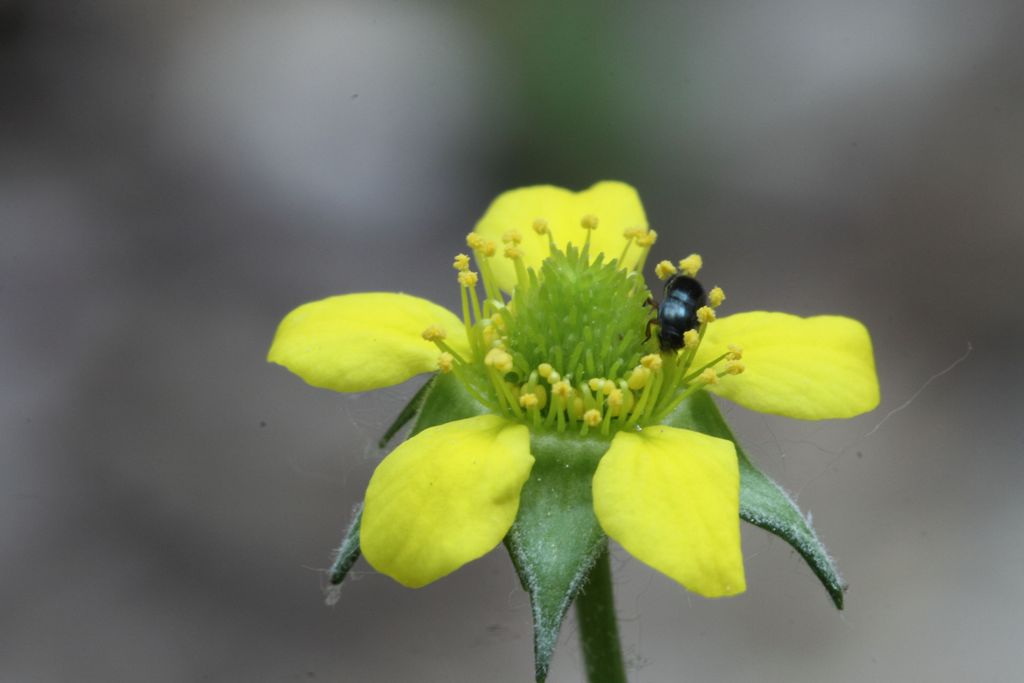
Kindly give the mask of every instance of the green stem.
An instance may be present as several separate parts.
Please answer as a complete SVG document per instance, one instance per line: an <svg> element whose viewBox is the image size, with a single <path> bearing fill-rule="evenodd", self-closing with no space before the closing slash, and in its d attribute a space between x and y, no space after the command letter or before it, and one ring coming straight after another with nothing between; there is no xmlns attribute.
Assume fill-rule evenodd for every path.
<svg viewBox="0 0 1024 683"><path fill-rule="evenodd" d="M611 582L611 571L607 547L598 558L584 586L575 599L582 647L589 683L626 683L627 679L624 670Z"/></svg>

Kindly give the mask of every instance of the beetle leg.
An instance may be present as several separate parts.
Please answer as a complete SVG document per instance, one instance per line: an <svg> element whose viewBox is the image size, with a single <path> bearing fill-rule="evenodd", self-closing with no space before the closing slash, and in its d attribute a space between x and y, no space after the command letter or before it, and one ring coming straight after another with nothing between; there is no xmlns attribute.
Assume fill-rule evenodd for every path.
<svg viewBox="0 0 1024 683"><path fill-rule="evenodd" d="M648 320L646 327L646 334L644 342L650 341L652 334L651 329L653 325L657 324L657 317Z"/></svg>

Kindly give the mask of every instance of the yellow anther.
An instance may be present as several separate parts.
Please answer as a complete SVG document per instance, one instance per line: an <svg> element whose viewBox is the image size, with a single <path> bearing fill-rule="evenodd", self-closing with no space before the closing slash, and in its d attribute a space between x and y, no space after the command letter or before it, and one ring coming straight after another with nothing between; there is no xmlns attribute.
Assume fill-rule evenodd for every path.
<svg viewBox="0 0 1024 683"><path fill-rule="evenodd" d="M687 330L683 335L684 347L689 350L697 347L700 342L700 338L699 333L695 330Z"/></svg>
<svg viewBox="0 0 1024 683"><path fill-rule="evenodd" d="M595 409L590 409L583 413L583 421L590 427L596 427L602 422L602 416L601 412Z"/></svg>
<svg viewBox="0 0 1024 683"><path fill-rule="evenodd" d="M737 345L731 344L727 346L728 352L726 356L727 360L741 360L743 353L743 349Z"/></svg>
<svg viewBox="0 0 1024 683"><path fill-rule="evenodd" d="M656 371L661 369L663 363L662 358L659 354L648 354L641 358L641 362L642 366L652 371Z"/></svg>
<svg viewBox="0 0 1024 683"><path fill-rule="evenodd" d="M627 381L627 386L634 391L641 389L646 385L651 375L651 371L647 368L643 366L637 366L631 373Z"/></svg>
<svg viewBox="0 0 1024 683"><path fill-rule="evenodd" d="M554 383L551 388L552 396L557 396L564 399L571 395L572 391L571 385L567 382L563 380L559 380Z"/></svg>
<svg viewBox="0 0 1024 683"><path fill-rule="evenodd" d="M655 275L661 280L666 280L673 275L677 273L676 267L670 262L666 260L661 260L655 267Z"/></svg>
<svg viewBox="0 0 1024 683"><path fill-rule="evenodd" d="M466 270L458 272L458 280L460 285L464 287L472 287L476 285L479 279L477 272Z"/></svg>
<svg viewBox="0 0 1024 683"><path fill-rule="evenodd" d="M702 257L698 254L694 253L679 261L679 270L683 272L686 275L692 277L696 277L703 264Z"/></svg>
<svg viewBox="0 0 1024 683"><path fill-rule="evenodd" d="M592 392L600 392L603 388L605 381L603 378L592 378L588 380L588 385Z"/></svg>
<svg viewBox="0 0 1024 683"><path fill-rule="evenodd" d="M475 232L471 232L466 237L466 243L469 248L475 251L482 248L486 240Z"/></svg>
<svg viewBox="0 0 1024 683"><path fill-rule="evenodd" d="M511 244L505 247L504 254L505 257L511 259L521 258L523 255L523 250L519 247Z"/></svg>
<svg viewBox="0 0 1024 683"><path fill-rule="evenodd" d="M713 309L707 306L703 306L697 310L697 318L700 323L705 324L715 321L716 315Z"/></svg>
<svg viewBox="0 0 1024 683"><path fill-rule="evenodd" d="M610 396L612 392L616 390L615 383L611 380L606 380L602 389L602 393L606 396Z"/></svg>
<svg viewBox="0 0 1024 683"><path fill-rule="evenodd" d="M436 325L429 325L422 333L423 339L430 342L441 341L446 338L446 333L444 329Z"/></svg>
<svg viewBox="0 0 1024 683"><path fill-rule="evenodd" d="M470 266L470 260L468 255L459 253L455 257L453 263L453 268L460 272L468 270Z"/></svg>
<svg viewBox="0 0 1024 683"><path fill-rule="evenodd" d="M480 252L483 256L488 257L492 257L496 252L496 246L494 242L490 240L484 240L480 248Z"/></svg>
<svg viewBox="0 0 1024 683"><path fill-rule="evenodd" d="M616 410L622 406L624 398L621 390L614 387L607 397L607 403L610 409Z"/></svg>
<svg viewBox="0 0 1024 683"><path fill-rule="evenodd" d="M501 342L500 335L493 324L485 324L482 328L482 335L485 346L489 347L493 346L496 342Z"/></svg>
<svg viewBox="0 0 1024 683"><path fill-rule="evenodd" d="M549 230L549 226L547 220L543 218L536 218L533 222L532 227L535 232L539 235L543 235L548 234Z"/></svg>
<svg viewBox="0 0 1024 683"><path fill-rule="evenodd" d="M570 403L571 414L573 418L580 419L584 412L584 403L582 398L578 395L574 395L574 396Z"/></svg>
<svg viewBox="0 0 1024 683"><path fill-rule="evenodd" d="M553 367L547 363L541 363L537 369L538 373L541 377L546 379L550 376L553 371Z"/></svg>
<svg viewBox="0 0 1024 683"><path fill-rule="evenodd" d="M550 384L554 384L561 381L561 375L556 371L552 370L550 374L546 378Z"/></svg>
<svg viewBox="0 0 1024 683"><path fill-rule="evenodd" d="M587 230L595 230L598 226L599 221L595 215L591 214L587 214L582 217L580 223L583 228Z"/></svg>
<svg viewBox="0 0 1024 683"><path fill-rule="evenodd" d="M708 303L713 308L719 307L726 297L722 288L715 286L708 292Z"/></svg>
<svg viewBox="0 0 1024 683"><path fill-rule="evenodd" d="M453 355L447 352L442 352L439 356L437 362L438 370L442 373L446 374L452 371L454 364L454 359Z"/></svg>
<svg viewBox="0 0 1024 683"><path fill-rule="evenodd" d="M486 355L484 361L485 365L494 368L502 373L506 373L512 370L513 364L512 356L502 349L498 348L492 348Z"/></svg>
<svg viewBox="0 0 1024 683"><path fill-rule="evenodd" d="M538 384L533 387L532 391L528 391L526 384L522 388L522 393L532 393L537 397L538 401L537 408L542 410L547 404L547 393L544 387Z"/></svg>
<svg viewBox="0 0 1024 683"><path fill-rule="evenodd" d="M525 393L519 397L519 405L524 408L529 409L536 407L538 405L539 401L538 397L533 393Z"/></svg>
<svg viewBox="0 0 1024 683"><path fill-rule="evenodd" d="M638 238L646 232L645 228L637 226L626 228L623 232L623 236L627 239L631 239Z"/></svg>
<svg viewBox="0 0 1024 683"><path fill-rule="evenodd" d="M707 368L700 374L699 379L702 384L708 385L717 384L718 382L718 376L716 372L711 368Z"/></svg>
<svg viewBox="0 0 1024 683"><path fill-rule="evenodd" d="M745 370L745 366L743 362L738 360L729 360L725 363L724 370L726 374L735 375L742 374Z"/></svg>
<svg viewBox="0 0 1024 683"><path fill-rule="evenodd" d="M656 231L652 230L648 230L636 238L637 245L644 248L650 248L656 241L658 236Z"/></svg>
<svg viewBox="0 0 1024 683"><path fill-rule="evenodd" d="M502 239L503 243L508 244L512 244L517 245L522 242L522 234L517 230L514 229L507 231L503 234Z"/></svg>

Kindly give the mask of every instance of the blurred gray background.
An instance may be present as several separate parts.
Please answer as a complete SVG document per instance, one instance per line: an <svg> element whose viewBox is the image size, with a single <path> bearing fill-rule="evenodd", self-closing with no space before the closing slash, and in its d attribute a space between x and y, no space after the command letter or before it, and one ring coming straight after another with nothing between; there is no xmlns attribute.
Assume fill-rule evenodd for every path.
<svg viewBox="0 0 1024 683"><path fill-rule="evenodd" d="M533 673L528 602L502 549L423 590L408 591L359 563L334 608L323 605L322 573L377 460L376 437L418 384L352 397L313 389L263 359L277 322L292 306L335 293L396 289L455 304L450 258L492 197L510 187L545 182L580 188L607 177L634 183L660 236L653 259L703 253L706 279L729 293L728 308L854 315L872 330L884 399L877 412L848 422L800 423L725 408L754 458L798 497L849 580L848 609L840 614L789 546L754 528L743 531L749 591L720 602L699 599L615 549L616 589L631 681L1020 681L1024 565L1022 475L1021 261L1024 256L1024 6L1014 0L661 3L214 1L0 2L0 605L0 681L528 681ZM550 681L582 680L575 624L565 624Z"/></svg>

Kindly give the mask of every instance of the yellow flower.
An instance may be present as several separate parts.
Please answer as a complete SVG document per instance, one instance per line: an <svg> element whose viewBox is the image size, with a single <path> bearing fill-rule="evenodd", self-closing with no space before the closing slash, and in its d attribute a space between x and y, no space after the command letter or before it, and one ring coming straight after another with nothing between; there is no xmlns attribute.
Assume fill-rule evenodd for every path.
<svg viewBox="0 0 1024 683"><path fill-rule="evenodd" d="M409 587L423 586L492 550L516 521L521 491L535 464L531 438L598 439L607 444L592 479L593 511L604 532L637 558L699 594L710 597L733 595L745 589L739 527L740 474L733 442L663 423L688 399L704 389L758 411L811 420L856 416L877 406L879 395L870 339L861 323L837 315L802 318L782 313L757 312L718 317L710 306L699 309L680 349L659 350L644 328L652 313L642 305L650 295L640 273L654 239L635 189L621 183L605 181L579 193L545 185L510 191L496 198L467 240L480 274L470 271L467 257L456 256L462 316L413 295L378 293L337 296L300 306L282 320L268 356L315 386L349 393L385 387L440 369L455 376L486 413L426 428L401 444L380 463L367 488L360 533L362 552L373 567ZM702 260L693 254L679 264L684 273L696 273ZM710 302L717 307L726 297L717 287ZM675 267L668 263L658 275L670 276ZM506 245L503 255L495 246L500 238Z"/></svg>

